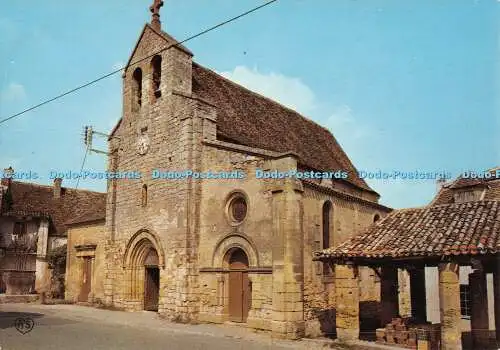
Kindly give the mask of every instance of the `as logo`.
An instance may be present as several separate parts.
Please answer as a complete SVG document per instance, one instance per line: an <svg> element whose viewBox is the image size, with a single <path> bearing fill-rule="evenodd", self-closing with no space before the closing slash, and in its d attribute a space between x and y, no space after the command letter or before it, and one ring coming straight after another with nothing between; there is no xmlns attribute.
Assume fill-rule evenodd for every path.
<svg viewBox="0 0 500 350"><path fill-rule="evenodd" d="M34 323L33 319L26 317L22 317L16 319L14 324L16 329L23 335L29 332L33 329L34 325ZM1 350L1 346L0 349Z"/></svg>

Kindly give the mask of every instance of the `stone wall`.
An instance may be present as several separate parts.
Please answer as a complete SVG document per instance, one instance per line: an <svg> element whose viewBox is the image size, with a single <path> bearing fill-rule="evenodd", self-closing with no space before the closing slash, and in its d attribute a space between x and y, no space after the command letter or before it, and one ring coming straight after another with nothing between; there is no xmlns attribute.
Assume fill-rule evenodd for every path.
<svg viewBox="0 0 500 350"><path fill-rule="evenodd" d="M330 201L332 205L330 220L330 246L336 246L353 236L373 223L376 213L381 217L386 216L388 209L375 203L350 196L351 193L342 192L321 186L306 186L304 194L304 225L305 229L304 260L305 279L304 284L304 310L306 322L306 335L312 337L318 336L322 334L335 335L335 285L333 272L323 271L325 267L323 263L313 261L313 252L323 248L323 206L326 201ZM360 292L359 300L361 305L362 318L371 319L378 319L378 303L380 299L380 284L374 271L368 268L359 268ZM332 271L332 267L327 268Z"/></svg>
<svg viewBox="0 0 500 350"><path fill-rule="evenodd" d="M272 301L272 277L269 273L272 268L272 210L271 195L263 181L255 178L255 170L270 165L261 156L251 155L233 150L207 145L203 148L202 170L215 172L237 170L248 175L245 179L218 180L214 179L201 180L199 268L203 269L212 268L214 272L204 272L200 277L201 308L200 313L201 318L208 321L223 321L228 319L227 301L228 293L227 273L215 273L225 267L223 261L228 250L235 246L241 247L248 256L251 269L261 269L262 273L250 273L249 277L252 284L252 309L249 316L249 321L259 328L270 329ZM240 224L231 223L228 213L228 202L235 193L242 194L246 199L248 209L245 220ZM220 301L216 303L206 303L211 299Z"/></svg>
<svg viewBox="0 0 500 350"><path fill-rule="evenodd" d="M92 274L91 283L91 290L89 296L89 302L102 303L104 300L104 280L105 276L104 272L105 258L105 238L106 232L104 221L88 223L69 226L68 230L67 243L66 276L65 274L65 300L78 301L78 297L81 289L83 273L83 261L84 257L91 257L91 270ZM94 244L96 249L91 249Z"/></svg>
<svg viewBox="0 0 500 350"><path fill-rule="evenodd" d="M200 145L201 127L203 108L197 106L204 103L193 99L189 95L191 91L191 56L179 49L173 48L162 52L161 80L161 97L154 97L151 88L151 70L150 59L129 67L124 75L123 108L123 118L110 143L109 169L121 171L139 171L143 176L139 179L127 179L111 180L108 184L107 227L109 240L108 244L107 299L116 306L135 309L142 305L143 299L139 292L140 282L133 279L140 275L135 266L124 266L124 256L136 247L128 246L129 241L140 232L148 232L152 241L156 242L155 248L165 264L160 268L160 312L171 318L188 319L197 312L197 297L193 290L197 286L195 266L197 228L196 215L198 203L196 185L190 180L175 180L153 179L151 175L154 170L190 169L195 170L199 167L199 159L195 145ZM131 58L131 62L135 62L169 45L161 36L146 26L143 34ZM134 89L133 72L138 67L142 69L142 102L140 106L134 103ZM148 151L141 154L136 146L140 137L149 139ZM147 205L141 205L143 186L147 186Z"/></svg>

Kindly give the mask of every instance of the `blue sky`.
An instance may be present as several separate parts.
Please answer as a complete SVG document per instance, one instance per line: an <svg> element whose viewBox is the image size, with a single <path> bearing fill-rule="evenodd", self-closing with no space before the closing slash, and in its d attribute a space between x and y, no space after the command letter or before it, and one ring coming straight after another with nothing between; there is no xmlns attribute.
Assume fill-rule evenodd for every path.
<svg viewBox="0 0 500 350"><path fill-rule="evenodd" d="M248 87L292 107L331 130L358 169L374 170L431 171L446 170L455 175L466 169L480 170L500 165L500 119L498 99L499 53L498 2L493 0L404 1L360 0L315 0L305 1L281 0L277 3L185 44L193 51L195 60ZM144 23L150 19L149 0L88 0L80 3L47 0L38 2L10 1L3 5L0 17L0 119L110 71L126 62ZM53 170L79 170L84 151L81 135L83 125L88 124L108 133L121 114L121 78L118 74L92 86L0 125L0 168L12 166L17 170L33 170L43 176L35 182L49 185L48 171ZM161 11L163 29L179 40L260 4L263 1L195 0L167 0ZM426 205L435 193L435 181L368 181L381 195L381 202L395 208ZM105 157L93 154L87 158L86 168L105 170ZM106 190L104 181L87 180L80 183L80 188ZM64 180L63 185L74 186L76 181Z"/></svg>

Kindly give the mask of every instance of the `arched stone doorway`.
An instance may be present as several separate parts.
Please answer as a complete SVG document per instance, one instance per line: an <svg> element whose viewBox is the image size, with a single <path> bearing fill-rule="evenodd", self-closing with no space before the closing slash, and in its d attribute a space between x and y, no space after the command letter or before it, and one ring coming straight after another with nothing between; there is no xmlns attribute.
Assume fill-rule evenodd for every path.
<svg viewBox="0 0 500 350"><path fill-rule="evenodd" d="M125 301L129 310L139 310L158 311L159 307L160 281L160 270L164 265L164 257L161 248L155 235L147 231L143 230L138 232L132 237L127 245L124 257L124 263L123 267L128 271L128 276L125 282Z"/></svg>
<svg viewBox="0 0 500 350"><path fill-rule="evenodd" d="M246 322L251 302L251 288L250 281L248 277L248 270L249 264L247 254L240 248L234 248L226 253L226 261L229 267L229 298L228 303L229 319L234 322Z"/></svg>

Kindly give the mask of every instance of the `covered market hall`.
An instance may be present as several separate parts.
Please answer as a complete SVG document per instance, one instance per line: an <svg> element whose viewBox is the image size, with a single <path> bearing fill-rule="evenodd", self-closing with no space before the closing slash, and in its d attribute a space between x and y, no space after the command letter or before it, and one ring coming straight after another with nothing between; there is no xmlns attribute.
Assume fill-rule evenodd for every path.
<svg viewBox="0 0 500 350"><path fill-rule="evenodd" d="M360 339L359 267L369 267L375 271L380 281L379 328L375 330L377 342L403 347L453 350L462 349L498 349L500 342L500 201L490 200L429 206L421 208L396 210L361 234L335 247L316 252L314 259L331 265L335 272L336 320L337 339L348 341ZM400 295L401 271L405 271L408 281L410 316L406 318L401 317L399 307ZM428 313L430 303L436 303L437 319L431 322ZM461 282L468 278L469 293L466 297L461 289ZM464 323L463 309L465 304L470 308L469 316ZM429 278L431 270L435 271L435 279Z"/></svg>

